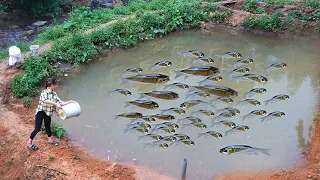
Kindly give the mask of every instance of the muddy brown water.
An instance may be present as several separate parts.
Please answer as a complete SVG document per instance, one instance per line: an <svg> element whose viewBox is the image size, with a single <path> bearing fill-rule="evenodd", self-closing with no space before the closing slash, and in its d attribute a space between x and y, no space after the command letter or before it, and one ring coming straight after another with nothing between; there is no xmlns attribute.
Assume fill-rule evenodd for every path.
<svg viewBox="0 0 320 180"><path fill-rule="evenodd" d="M297 38L290 40L285 40L265 35L255 35L243 32L236 32L225 29L217 29L208 34L203 34L196 31L184 31L159 39L141 43L136 47L124 50L118 50L87 66L82 67L80 72L71 74L63 81L59 91L60 97L64 100L74 99L82 106L81 116L63 121L59 120L68 130L68 135L74 142L84 144L86 149L101 158L113 161L146 166L178 179L181 175L181 166L184 158L188 159L187 179L209 179L216 175L237 172L246 172L279 169L298 165L303 158L302 153L303 149L310 140L316 104L316 98L319 91L319 75L318 71L320 63L319 59L320 55L316 41L305 38ZM192 126L177 129L177 133L183 133L189 135L194 142L195 146L189 146L182 144L174 144L165 149L160 148L144 147L145 142L151 144L152 140L138 140L139 132L124 132L131 120L122 118L114 120L114 115L126 112L137 111L147 115L159 113L159 109L177 107L185 101L186 90L176 88L171 90L179 94L179 99L171 101L149 98L159 104L160 108L156 110L147 110L131 106L125 108L125 101L134 100L140 97L139 93L164 89L164 85L129 83L121 85L120 73L131 67L140 67L145 71L141 73L151 73L148 67L161 60L169 60L174 64L168 68L157 69L153 73L162 73L170 76L171 80L167 84L175 82L183 82L189 85L195 85L205 77L188 75L187 78L181 77L174 79L174 71L193 66L186 58L181 58L178 53L193 49L197 49L214 58L213 66L218 67L221 71L222 81L208 84L231 87L239 92L239 96L232 99L236 101L243 100L243 94L254 87L262 87L267 89L267 93L260 95L255 95L251 97L262 102L278 94L286 94L290 96L289 100L267 105L263 104L257 107L251 106L218 104L215 108L219 109L229 106L238 108L242 113L231 119L223 118L232 121L238 125L249 125L249 131L241 132L217 139L213 137L198 138L199 133L214 130L222 133L230 129L224 126L216 127L211 127L211 121L208 117L197 115L209 128L202 130ZM238 51L245 57L252 57L255 62L248 66L250 73L262 74L270 80L264 84L249 82L232 82L225 76L231 69L227 65L233 63L237 59L216 59L215 54L222 54L228 51ZM245 144L255 147L269 149L270 156L261 153L248 155L244 153L229 155L219 153L219 149L230 145ZM243 116L256 109L263 109L269 113L275 111L284 111L286 116L261 123L260 119L254 118L242 121ZM263 69L274 62L284 62L289 65L285 69L275 70L263 73ZM107 92L117 88L126 88L132 92L132 96L125 96L118 94L106 95ZM199 107L187 109L185 115L172 114L178 119L188 116ZM200 107L216 112L216 109L206 106ZM157 119L152 125L165 122ZM157 133L164 136L171 135L163 132ZM189 99L201 99L199 96Z"/></svg>

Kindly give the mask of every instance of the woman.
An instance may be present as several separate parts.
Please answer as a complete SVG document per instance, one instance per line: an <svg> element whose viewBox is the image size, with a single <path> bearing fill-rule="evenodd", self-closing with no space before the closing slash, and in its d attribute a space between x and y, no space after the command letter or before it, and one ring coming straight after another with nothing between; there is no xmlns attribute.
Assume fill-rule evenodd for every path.
<svg viewBox="0 0 320 180"><path fill-rule="evenodd" d="M58 81L54 77L48 79L45 86L46 88L41 93L39 102L35 115L35 128L31 135L27 145L30 150L37 150L38 148L37 146L33 145L32 141L36 135L40 130L42 124L42 120L44 120L46 132L48 136L48 142L53 145L57 146L58 144L57 142L52 139L51 131L50 127L51 123L51 118L53 114L54 110L57 113L60 108L65 105L74 101L70 101L66 102L61 101L56 92L57 84Z"/></svg>

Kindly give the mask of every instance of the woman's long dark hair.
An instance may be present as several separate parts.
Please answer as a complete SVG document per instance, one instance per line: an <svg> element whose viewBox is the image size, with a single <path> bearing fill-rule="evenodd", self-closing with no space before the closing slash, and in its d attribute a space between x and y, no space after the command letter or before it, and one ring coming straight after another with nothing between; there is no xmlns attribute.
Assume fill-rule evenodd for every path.
<svg viewBox="0 0 320 180"><path fill-rule="evenodd" d="M50 78L46 81L45 88L50 87L53 83L53 85L57 84L58 81L57 80L55 77L51 77L53 78Z"/></svg>

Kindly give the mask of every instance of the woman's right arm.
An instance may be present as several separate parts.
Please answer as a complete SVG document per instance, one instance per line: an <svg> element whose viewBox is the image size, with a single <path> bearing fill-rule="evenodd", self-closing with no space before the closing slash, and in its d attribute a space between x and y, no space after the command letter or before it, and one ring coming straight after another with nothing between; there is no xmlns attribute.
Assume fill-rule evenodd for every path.
<svg viewBox="0 0 320 180"><path fill-rule="evenodd" d="M58 103L48 100L48 96L46 92L44 91L43 90L40 96L40 101L46 103L54 105L58 108L61 108L61 105Z"/></svg>

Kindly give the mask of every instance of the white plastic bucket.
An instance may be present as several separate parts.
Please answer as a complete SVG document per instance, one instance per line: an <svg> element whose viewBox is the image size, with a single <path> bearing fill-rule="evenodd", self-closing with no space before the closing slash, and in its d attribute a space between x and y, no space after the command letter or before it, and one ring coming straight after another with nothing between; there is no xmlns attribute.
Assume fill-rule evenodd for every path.
<svg viewBox="0 0 320 180"><path fill-rule="evenodd" d="M73 101L73 102L63 106L62 107L59 111L58 113L59 117L63 120L73 117L75 117L79 116L81 112L81 108L79 104L77 102Z"/></svg>
<svg viewBox="0 0 320 180"><path fill-rule="evenodd" d="M21 53L21 50L16 46L11 46L9 49L9 65L12 66L16 64L17 62L21 62L23 61L23 57Z"/></svg>
<svg viewBox="0 0 320 180"><path fill-rule="evenodd" d="M39 45L31 45L30 47L31 53L33 56L39 56Z"/></svg>

